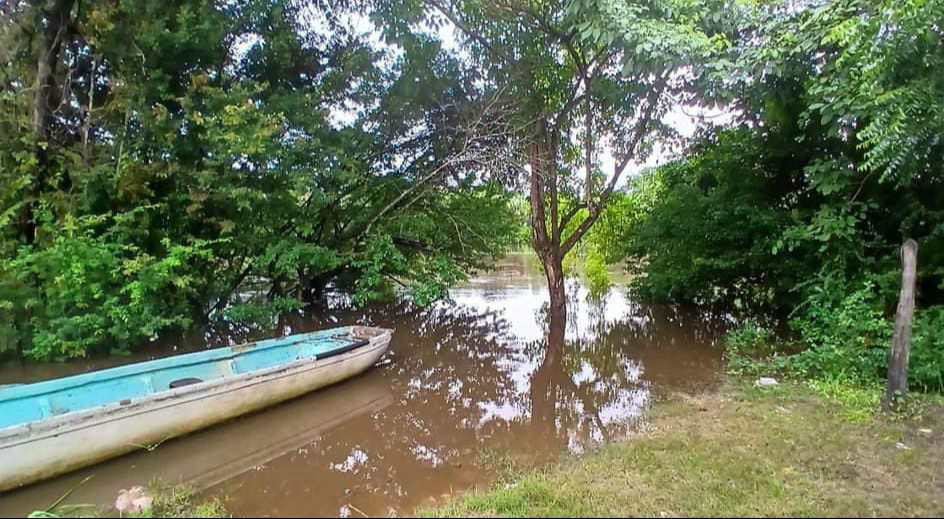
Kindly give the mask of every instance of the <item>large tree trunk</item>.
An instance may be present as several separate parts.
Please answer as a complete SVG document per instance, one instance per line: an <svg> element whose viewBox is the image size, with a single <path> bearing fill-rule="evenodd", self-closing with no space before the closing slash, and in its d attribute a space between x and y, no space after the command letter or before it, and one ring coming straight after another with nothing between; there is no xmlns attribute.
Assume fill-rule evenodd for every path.
<svg viewBox="0 0 944 519"><path fill-rule="evenodd" d="M69 28L69 21L74 0L46 0L42 9L46 24L37 57L37 72L32 114L32 128L35 136L41 141L47 140L49 135L49 122L52 112L53 99L57 97L55 76L62 46Z"/></svg>
<svg viewBox="0 0 944 519"><path fill-rule="evenodd" d="M37 71L32 108L31 129L36 142L37 174L31 190L31 201L25 204L19 216L20 237L27 243L34 243L36 236L35 206L48 176L48 146L54 106L58 105L59 94L56 84L56 72L63 43L69 30L69 22L74 0L44 0L40 2L45 24L37 53Z"/></svg>
<svg viewBox="0 0 944 519"><path fill-rule="evenodd" d="M553 254L546 258L542 258L547 279L550 299L550 317L552 330L552 334L555 333L554 327L559 326L564 328L560 331L561 337L559 342L563 343L565 333L567 318L567 305L565 275L563 267L563 261L559 254Z"/></svg>
<svg viewBox="0 0 944 519"><path fill-rule="evenodd" d="M541 119L535 123L534 139L529 149L530 171L530 182L531 223L533 248L541 260L547 277L550 300L550 316L552 323L566 323L566 291L563 264L565 253L561 245L561 231L559 223L559 204L557 187L557 164L550 136L547 131L547 121ZM550 212L550 230L548 226L548 212Z"/></svg>
<svg viewBox="0 0 944 519"><path fill-rule="evenodd" d="M915 308L915 292L917 269L918 244L913 240L907 240L902 249L902 257L903 271L900 298L896 319L894 336L890 352L887 385L883 406L886 411L896 407L897 401L908 392L908 369L912 338L912 330Z"/></svg>

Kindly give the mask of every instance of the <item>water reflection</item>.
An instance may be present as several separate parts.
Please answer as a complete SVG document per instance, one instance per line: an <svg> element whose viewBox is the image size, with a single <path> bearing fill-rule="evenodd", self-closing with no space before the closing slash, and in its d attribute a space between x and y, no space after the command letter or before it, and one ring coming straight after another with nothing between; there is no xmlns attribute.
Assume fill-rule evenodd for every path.
<svg viewBox="0 0 944 519"><path fill-rule="evenodd" d="M246 472L260 470L273 460L286 456L291 458L306 455L325 433L359 417L374 414L392 404L394 400L389 388L379 379L364 378L347 385L328 389L315 396L304 397L262 413L251 415L179 440L166 443L149 452L145 450L101 464L91 469L71 474L0 497L0 516L23 516L38 508L45 508L68 492L72 492L70 502L106 504L113 501L118 489L159 480L167 484L185 484L197 491L208 489Z"/></svg>
<svg viewBox="0 0 944 519"><path fill-rule="evenodd" d="M305 408L286 406L171 443L150 454L163 463L211 467L213 462L194 457L190 448L209 436L222 445L240 438L261 450L276 442L267 434L283 422L326 405L330 395L369 395L364 386L384 388L383 406L346 414L344 420L320 431L302 447L252 462L252 470L226 470L230 477L208 491L229 498L230 509L240 516L376 516L403 515L435 498L489 481L492 474L485 459L496 454L525 462L541 462L567 451L579 453L610 438L622 436L637 426L655 391L715 384L720 367L720 352L711 345L725 325L725 319L667 307L651 307L633 303L620 289L593 301L580 286L573 287L566 337L562 326L547 324L544 279L524 257L511 260L512 267L454 290L453 300L424 310L402 303L355 310L340 298L330 310L313 315L288 315L281 324L286 333L312 330L341 322L396 327L390 363L356 380L304 399ZM69 482L111 469L102 466L0 498L0 512L27 510L29 504L48 505ZM141 464L137 469L118 459L112 476L87 484L111 496L120 487L146 483L158 469Z"/></svg>

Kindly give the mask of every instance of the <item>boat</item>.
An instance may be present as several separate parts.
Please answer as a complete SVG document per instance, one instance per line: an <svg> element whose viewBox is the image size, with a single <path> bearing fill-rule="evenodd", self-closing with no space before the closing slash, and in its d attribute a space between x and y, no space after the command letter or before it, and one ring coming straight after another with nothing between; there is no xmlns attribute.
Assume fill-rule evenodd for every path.
<svg viewBox="0 0 944 519"><path fill-rule="evenodd" d="M0 492L18 488L137 450L154 450L166 441L354 377L372 367L385 355L392 337L392 330L357 326L325 330L156 360L55 380L0 389Z"/></svg>
<svg viewBox="0 0 944 519"><path fill-rule="evenodd" d="M25 517L33 511L46 508L64 495L70 496L61 505L92 504L106 508L111 506L119 489L148 485L155 480L169 486L183 485L195 492L202 492L266 466L286 456L293 457L316 447L324 436L349 423L367 424L374 414L383 411L395 402L394 394L384 377L360 377L355 379L205 429L164 443L153 451L141 450L43 482L5 493L0 500L0 517Z"/></svg>

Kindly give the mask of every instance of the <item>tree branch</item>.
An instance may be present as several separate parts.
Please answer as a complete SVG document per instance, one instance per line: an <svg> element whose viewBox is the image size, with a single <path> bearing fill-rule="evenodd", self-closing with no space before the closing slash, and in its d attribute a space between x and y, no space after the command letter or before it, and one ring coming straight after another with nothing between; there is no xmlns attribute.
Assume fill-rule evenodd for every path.
<svg viewBox="0 0 944 519"><path fill-rule="evenodd" d="M560 226L562 229L566 229L566 227L570 222L582 209L586 209L588 207L586 203L581 203L576 205L569 211L564 216L561 220Z"/></svg>
<svg viewBox="0 0 944 519"><path fill-rule="evenodd" d="M444 162L435 168L429 173L422 177L388 204L370 220L365 230L360 236L357 241L359 241L369 235L374 225L382 218L397 207L402 201L408 197L415 191L444 171L448 166L452 164L453 158Z"/></svg>
<svg viewBox="0 0 944 519"><path fill-rule="evenodd" d="M629 164L636 155L636 149L646 134L653 118L659 99L666 85L667 77L663 76L656 84L648 97L647 104L636 125L633 136L626 154L617 166L611 179L596 204L589 206L590 214L567 239L562 246L563 255L568 254L600 217L617 185Z"/></svg>
<svg viewBox="0 0 944 519"><path fill-rule="evenodd" d="M492 45L487 38L472 29L466 24L454 13L437 0L426 0L426 3L436 9L448 19L467 36L482 45L487 51L500 58L510 65L518 61L502 50Z"/></svg>
<svg viewBox="0 0 944 519"><path fill-rule="evenodd" d="M585 141L584 145L585 151L585 202L589 207L592 203L593 187L593 166L594 140L592 132L593 123L592 102L592 98L588 96L586 101L585 126ZM589 83L587 87L589 91Z"/></svg>

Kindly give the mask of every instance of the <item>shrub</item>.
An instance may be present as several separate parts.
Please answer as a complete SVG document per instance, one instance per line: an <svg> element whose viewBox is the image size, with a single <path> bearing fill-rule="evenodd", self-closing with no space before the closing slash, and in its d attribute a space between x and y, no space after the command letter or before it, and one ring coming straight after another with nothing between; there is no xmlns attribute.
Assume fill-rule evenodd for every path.
<svg viewBox="0 0 944 519"><path fill-rule="evenodd" d="M814 377L826 375L861 380L874 380L884 375L888 348L892 328L882 309L882 302L877 295L874 283L867 280L848 290L825 285L814 288L800 316L794 319L790 325L798 332L806 350L794 356L791 362L799 374Z"/></svg>
<svg viewBox="0 0 944 519"><path fill-rule="evenodd" d="M881 384L887 374L887 360L894 323L881 309L881 298L872 282L861 282L856 289L838 291L839 297L829 290L816 289L799 315L790 324L798 334L801 351L791 355L784 351L790 344L779 341L771 330L755 321L746 321L727 334L725 340L727 367L730 373L742 376L755 376L774 374L811 379L815 389L832 394L834 388L854 386L871 389ZM913 343L909 372L909 382L912 388L925 392L944 391L944 305L918 311L914 325Z"/></svg>
<svg viewBox="0 0 944 519"><path fill-rule="evenodd" d="M913 337L914 342L911 356L909 374L909 382L913 387L926 391L944 391L944 306L938 306L919 311L916 318Z"/></svg>
<svg viewBox="0 0 944 519"><path fill-rule="evenodd" d="M748 320L741 323L724 337L726 368L731 375L754 377L786 373L788 358L780 351L784 346L769 327L753 320Z"/></svg>
<svg viewBox="0 0 944 519"><path fill-rule="evenodd" d="M15 338L26 344L25 353L33 358L45 360L63 360L85 356L93 351L108 350L126 351L134 342L154 336L166 328L190 326L192 315L190 299L194 282L192 266L211 254L205 241L183 246L166 240L161 244L164 251L160 257L151 256L132 245L102 238L90 231L63 232L43 248L22 248L5 273L2 285L24 287L18 292L3 290L0 311L29 317L28 326L21 322Z"/></svg>
<svg viewBox="0 0 944 519"><path fill-rule="evenodd" d="M608 268L604 258L600 253L592 252L587 255L584 268L589 284L589 289L591 297L598 299L607 294L612 285Z"/></svg>

